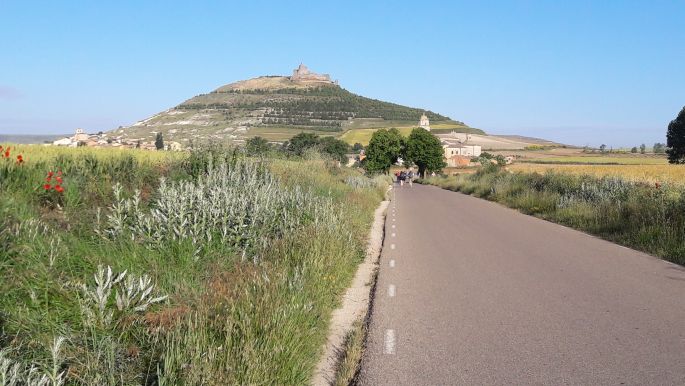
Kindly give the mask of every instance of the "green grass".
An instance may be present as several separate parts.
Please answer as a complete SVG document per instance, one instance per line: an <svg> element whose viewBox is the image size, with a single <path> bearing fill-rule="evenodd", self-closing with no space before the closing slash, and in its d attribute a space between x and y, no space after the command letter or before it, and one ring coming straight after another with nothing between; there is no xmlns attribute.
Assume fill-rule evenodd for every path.
<svg viewBox="0 0 685 386"><path fill-rule="evenodd" d="M658 187L652 184L627 181L617 177L597 177L589 175L577 175L554 173L511 173L499 170L492 165L474 174L429 178L421 182L498 202L532 215L563 224L660 257L685 266L685 191L682 186L663 184Z"/></svg>
<svg viewBox="0 0 685 386"><path fill-rule="evenodd" d="M22 166L0 157L0 296L0 357L4 355L25 368L50 366L54 362L49 350L54 337L67 337L56 364L70 385L142 384L177 385L274 384L307 384L325 341L329 317L363 257L367 234L375 208L384 195L379 183L365 188L344 183L349 178L359 178L358 172L335 167L326 160L245 160L266 167L255 171L275 176L277 182L268 190L287 198L302 189L312 197L313 206L295 206L300 213L294 227L286 232L260 234L257 229L237 227L238 234L259 236L266 244L242 242L244 236L223 243L217 228L196 238L172 239L168 233L155 243L127 228L121 234L107 236L114 204L113 184L121 183L124 198L134 197L135 190L140 190L140 213L148 213L161 197L160 178L165 177L168 183L191 182L204 175L211 164L232 163L237 154L218 150L200 154L82 149L61 149L27 146L19 147L26 161ZM115 273L126 271L133 276L150 275L154 296L168 295L167 299L140 310L117 307L113 292L103 307L113 315L109 323L86 312L99 313L80 285L93 290L98 266L110 266ZM65 193L46 192L43 187L48 170L63 170ZM227 189L241 189L228 181ZM125 220L124 224L135 225L136 221ZM187 227L203 226L192 222ZM128 208L121 213L137 212Z"/></svg>

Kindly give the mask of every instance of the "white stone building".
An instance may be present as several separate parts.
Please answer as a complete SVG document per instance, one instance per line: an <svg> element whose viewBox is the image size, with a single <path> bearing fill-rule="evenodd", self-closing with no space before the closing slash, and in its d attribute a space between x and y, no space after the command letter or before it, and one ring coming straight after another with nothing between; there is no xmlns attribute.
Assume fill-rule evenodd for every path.
<svg viewBox="0 0 685 386"><path fill-rule="evenodd" d="M425 129L428 131L430 131L430 124L429 119L426 115L425 113L420 117L419 126L420 127Z"/></svg>

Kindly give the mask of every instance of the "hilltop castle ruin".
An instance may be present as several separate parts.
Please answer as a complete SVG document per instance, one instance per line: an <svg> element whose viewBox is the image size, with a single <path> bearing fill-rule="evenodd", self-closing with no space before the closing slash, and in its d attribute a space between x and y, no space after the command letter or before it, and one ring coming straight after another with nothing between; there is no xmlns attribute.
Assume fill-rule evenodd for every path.
<svg viewBox="0 0 685 386"><path fill-rule="evenodd" d="M331 83L337 84L337 81L332 81L329 74L320 74L310 71L307 66L301 63L297 68L293 70L293 74L290 78L291 81L311 81Z"/></svg>

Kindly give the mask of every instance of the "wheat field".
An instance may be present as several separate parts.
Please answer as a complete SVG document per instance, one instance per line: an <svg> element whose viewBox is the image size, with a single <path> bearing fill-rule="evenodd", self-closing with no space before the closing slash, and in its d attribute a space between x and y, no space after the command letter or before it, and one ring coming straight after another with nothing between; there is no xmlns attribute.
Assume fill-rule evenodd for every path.
<svg viewBox="0 0 685 386"><path fill-rule="evenodd" d="M641 181L651 183L668 183L681 185L685 185L685 165L656 164L642 165L566 165L518 163L506 167L510 170L515 171L544 173L548 171L577 174L586 174L596 176L618 176L631 181Z"/></svg>

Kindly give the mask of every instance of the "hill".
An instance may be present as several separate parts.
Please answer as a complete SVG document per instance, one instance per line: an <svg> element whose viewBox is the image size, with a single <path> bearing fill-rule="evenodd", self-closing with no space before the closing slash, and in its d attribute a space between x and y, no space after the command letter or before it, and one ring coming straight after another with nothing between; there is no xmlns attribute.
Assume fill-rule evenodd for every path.
<svg viewBox="0 0 685 386"><path fill-rule="evenodd" d="M55 135L51 134L41 135L5 134L0 134L0 143L30 144L36 144L51 143L56 140L64 137L69 135Z"/></svg>
<svg viewBox="0 0 685 386"><path fill-rule="evenodd" d="M130 139L152 140L156 132L162 132L166 140L186 143L191 140L208 141L241 141L248 137L259 135L274 141L284 140L302 131L338 136L349 130L364 128L415 126L421 114L426 113L432 124L445 125L458 131L471 129L465 124L434 112L364 97L341 88L335 81L323 80L318 76L314 79L279 76L265 76L226 85L206 94L198 95L170 109L127 127L121 127L113 131L114 135Z"/></svg>

